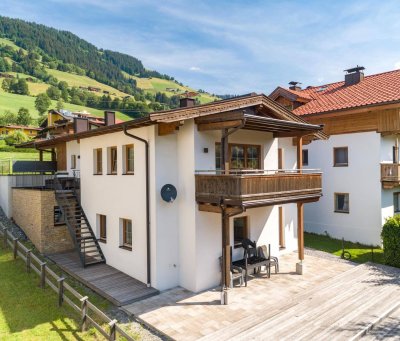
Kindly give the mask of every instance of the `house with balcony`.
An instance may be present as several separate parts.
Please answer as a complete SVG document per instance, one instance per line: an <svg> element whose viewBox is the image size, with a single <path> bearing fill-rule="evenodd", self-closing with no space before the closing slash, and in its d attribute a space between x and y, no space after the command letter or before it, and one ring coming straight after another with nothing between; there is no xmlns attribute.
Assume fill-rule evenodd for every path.
<svg viewBox="0 0 400 341"><path fill-rule="evenodd" d="M270 245L272 255L298 250L299 263L304 261L303 208L322 197L322 173L317 170L303 168L303 144L310 145L315 140L327 138L320 125L309 123L264 95L248 95L197 106L191 98L181 98L181 108L153 113L137 120L90 129L77 118L76 126L82 130L35 142L35 147L41 150L56 150L56 161L59 174L45 186L50 190L52 185L56 202L71 234L72 240L84 266L105 262L111 266L158 290L164 290L178 286L197 292L222 284L225 289L230 285L230 263L243 257L242 241L247 238L260 245Z"/></svg>
<svg viewBox="0 0 400 341"><path fill-rule="evenodd" d="M331 236L365 244L381 245L380 235L382 226L386 218L400 212L400 187L398 135L400 131L400 70L364 76L364 67L357 67L347 70L343 81L317 86L312 86L302 89L297 82L291 82L289 88L278 87L270 94L270 98L283 105L299 117L312 124L323 124L325 133L330 136L329 140L317 141L303 148L303 168L320 168L324 174L323 187L324 196L318 201L305 207L305 230Z"/></svg>

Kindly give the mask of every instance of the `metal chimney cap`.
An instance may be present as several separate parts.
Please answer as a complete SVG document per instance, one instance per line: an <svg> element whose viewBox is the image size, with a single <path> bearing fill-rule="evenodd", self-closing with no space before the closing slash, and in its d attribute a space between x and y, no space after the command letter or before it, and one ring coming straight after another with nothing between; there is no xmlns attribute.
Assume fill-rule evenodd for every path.
<svg viewBox="0 0 400 341"><path fill-rule="evenodd" d="M355 72L359 72L365 70L365 67L361 66L356 65L358 66L344 70L344 72L351 73Z"/></svg>

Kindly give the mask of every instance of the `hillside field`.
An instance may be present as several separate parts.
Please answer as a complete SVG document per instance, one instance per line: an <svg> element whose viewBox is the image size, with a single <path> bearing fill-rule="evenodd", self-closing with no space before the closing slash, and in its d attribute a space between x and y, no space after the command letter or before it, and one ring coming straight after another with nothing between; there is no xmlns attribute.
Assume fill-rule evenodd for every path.
<svg viewBox="0 0 400 341"><path fill-rule="evenodd" d="M4 113L5 110L9 110L17 114L19 108L22 107L27 108L33 118L37 118L39 115L35 108L34 103L36 98L31 96L27 96L8 93L0 89L0 114ZM72 111L87 111L97 116L102 117L104 116L104 111L82 106L66 103L64 104L64 109ZM124 114L120 112L116 112L117 118L123 120L132 120L129 116ZM52 100L52 107L55 108L57 102Z"/></svg>

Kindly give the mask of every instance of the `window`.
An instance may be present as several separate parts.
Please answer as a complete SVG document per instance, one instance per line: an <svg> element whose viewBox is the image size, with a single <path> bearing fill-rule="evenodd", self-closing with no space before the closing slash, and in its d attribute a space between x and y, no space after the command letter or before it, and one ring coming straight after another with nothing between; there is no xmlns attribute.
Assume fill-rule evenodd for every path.
<svg viewBox="0 0 400 341"><path fill-rule="evenodd" d="M394 204L394 212L396 213L400 213L400 192L397 192L393 194Z"/></svg>
<svg viewBox="0 0 400 341"><path fill-rule="evenodd" d="M132 221L128 219L121 219L122 227L122 246L123 248L132 249Z"/></svg>
<svg viewBox="0 0 400 341"><path fill-rule="evenodd" d="M302 165L304 166L308 166L308 151L309 150L305 149L303 150L302 151L302 161L303 159Z"/></svg>
<svg viewBox="0 0 400 341"><path fill-rule="evenodd" d="M335 212L340 213L349 213L349 194L347 193L336 193L334 194L335 206Z"/></svg>
<svg viewBox="0 0 400 341"><path fill-rule="evenodd" d="M101 175L102 173L102 148L97 148L99 149L94 149L94 174L97 175Z"/></svg>
<svg viewBox="0 0 400 341"><path fill-rule="evenodd" d="M76 155L71 155L71 169L75 169L76 167Z"/></svg>
<svg viewBox="0 0 400 341"><path fill-rule="evenodd" d="M117 147L109 147L108 150L108 174L112 174L113 175L117 174Z"/></svg>
<svg viewBox="0 0 400 341"><path fill-rule="evenodd" d="M335 148L334 149L334 165L335 167L339 167L348 166L348 147L337 147Z"/></svg>
<svg viewBox="0 0 400 341"><path fill-rule="evenodd" d="M107 233L106 216L104 215L98 214L97 216L98 232L100 241L105 242L106 242L107 237Z"/></svg>
<svg viewBox="0 0 400 341"><path fill-rule="evenodd" d="M241 217L237 218L234 218L234 248L238 248L242 246L242 241L247 238L248 238L249 234L248 233L248 218L246 217Z"/></svg>
<svg viewBox="0 0 400 341"><path fill-rule="evenodd" d="M124 158L124 162L123 166L124 170L124 174L134 174L134 145L132 144L128 145L125 145L123 148Z"/></svg>
<svg viewBox="0 0 400 341"><path fill-rule="evenodd" d="M229 145L229 150L230 160L229 158L230 165L230 169L260 169L260 165L261 161L260 159L261 155L261 147L258 145L231 144ZM221 169L222 165L221 164L222 159L221 148L221 144L217 142L215 155L216 159L216 169Z"/></svg>
<svg viewBox="0 0 400 341"><path fill-rule="evenodd" d="M60 206L54 206L54 225L64 225L65 223L65 219L64 215L59 207Z"/></svg>

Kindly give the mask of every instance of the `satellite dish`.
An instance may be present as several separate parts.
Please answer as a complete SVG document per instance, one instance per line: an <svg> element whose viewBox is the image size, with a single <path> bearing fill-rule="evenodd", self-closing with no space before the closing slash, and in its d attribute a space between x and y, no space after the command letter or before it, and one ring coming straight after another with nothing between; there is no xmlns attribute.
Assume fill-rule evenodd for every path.
<svg viewBox="0 0 400 341"><path fill-rule="evenodd" d="M163 186L161 190L161 196L163 200L169 203L171 203L176 199L177 195L177 192L176 187L170 184L167 184Z"/></svg>

